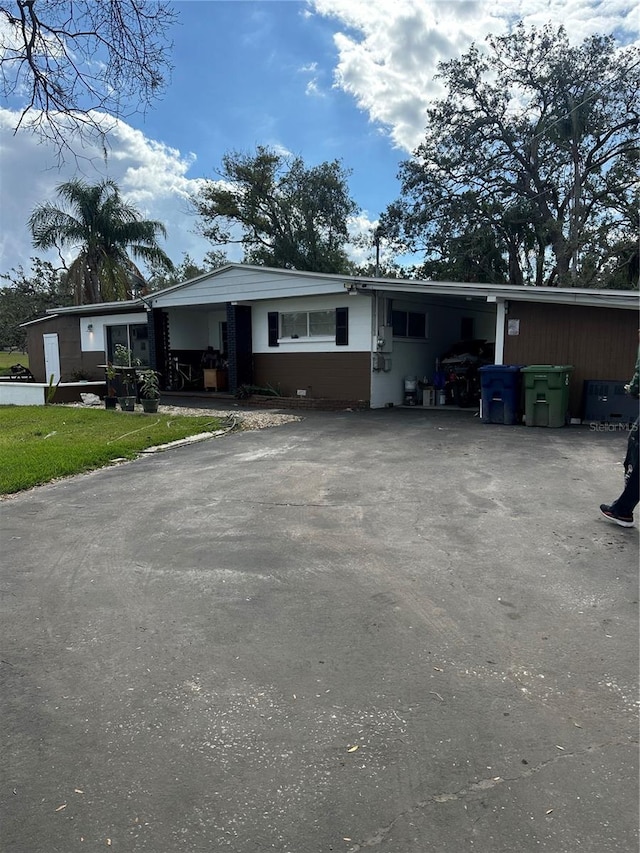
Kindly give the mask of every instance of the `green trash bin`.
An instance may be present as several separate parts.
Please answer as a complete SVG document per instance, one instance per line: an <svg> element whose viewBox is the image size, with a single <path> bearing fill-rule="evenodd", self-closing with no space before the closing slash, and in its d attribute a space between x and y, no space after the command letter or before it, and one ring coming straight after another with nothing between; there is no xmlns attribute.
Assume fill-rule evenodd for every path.
<svg viewBox="0 0 640 853"><path fill-rule="evenodd" d="M522 368L521 371L525 393L525 418L526 426L555 427L562 427L567 423L568 413L570 375L573 370L573 366L565 365L531 365Z"/></svg>

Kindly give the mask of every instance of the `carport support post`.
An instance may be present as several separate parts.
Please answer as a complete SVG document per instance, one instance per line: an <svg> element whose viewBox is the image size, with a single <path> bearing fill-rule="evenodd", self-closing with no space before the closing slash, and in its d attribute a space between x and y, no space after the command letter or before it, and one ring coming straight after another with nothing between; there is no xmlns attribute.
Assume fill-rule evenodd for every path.
<svg viewBox="0 0 640 853"><path fill-rule="evenodd" d="M148 347L149 365L152 369L157 369L157 355L155 331L154 314L152 310L147 310Z"/></svg>
<svg viewBox="0 0 640 853"><path fill-rule="evenodd" d="M168 386L170 371L168 344L168 317L161 309L153 309L147 313L149 356L149 366L161 374L164 387Z"/></svg>
<svg viewBox="0 0 640 853"><path fill-rule="evenodd" d="M504 299L498 299L497 302L495 343L495 356L494 363L501 366L504 362L504 353L505 331L506 320L507 316L508 304Z"/></svg>
<svg viewBox="0 0 640 853"><path fill-rule="evenodd" d="M253 383L252 360L252 344L251 307L246 305L239 305L232 303L227 303L227 334L229 391L234 394L240 385Z"/></svg>

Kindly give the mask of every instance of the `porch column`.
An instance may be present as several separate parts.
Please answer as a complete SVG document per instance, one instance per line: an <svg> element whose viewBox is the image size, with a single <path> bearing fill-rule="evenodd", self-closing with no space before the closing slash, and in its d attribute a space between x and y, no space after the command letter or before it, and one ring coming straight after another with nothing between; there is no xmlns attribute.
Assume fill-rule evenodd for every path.
<svg viewBox="0 0 640 853"><path fill-rule="evenodd" d="M252 339L251 306L227 303L227 329L229 390L233 394L240 385L253 383Z"/></svg>
<svg viewBox="0 0 640 853"><path fill-rule="evenodd" d="M154 309L147 313L149 356L150 367L161 374L161 384L164 389L167 385L170 372L168 337L168 318L165 312L160 309Z"/></svg>
<svg viewBox="0 0 640 853"><path fill-rule="evenodd" d="M500 365L504 364L504 353L505 331L506 320L508 303L503 299L497 299L496 325L495 342L495 364Z"/></svg>

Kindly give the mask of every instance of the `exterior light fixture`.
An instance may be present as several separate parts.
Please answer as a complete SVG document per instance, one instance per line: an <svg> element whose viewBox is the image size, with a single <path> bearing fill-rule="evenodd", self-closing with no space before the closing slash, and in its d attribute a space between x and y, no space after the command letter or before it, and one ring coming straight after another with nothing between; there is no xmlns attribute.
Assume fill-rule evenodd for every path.
<svg viewBox="0 0 640 853"><path fill-rule="evenodd" d="M91 333L92 331L93 333L93 323L89 323L87 327L87 331Z"/></svg>

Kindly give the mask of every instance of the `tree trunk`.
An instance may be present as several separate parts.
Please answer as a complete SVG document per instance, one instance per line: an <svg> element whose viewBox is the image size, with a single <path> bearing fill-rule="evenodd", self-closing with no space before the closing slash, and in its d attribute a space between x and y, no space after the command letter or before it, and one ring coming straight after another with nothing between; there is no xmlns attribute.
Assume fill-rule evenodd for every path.
<svg viewBox="0 0 640 853"><path fill-rule="evenodd" d="M508 249L509 279L509 283L520 286L524 284L524 278L519 257L518 245L508 240Z"/></svg>
<svg viewBox="0 0 640 853"><path fill-rule="evenodd" d="M551 243L556 262L555 269L556 279L555 286L562 287L569 287L573 286L570 267L572 254L569 241L564 237L559 226L554 228L551 234Z"/></svg>

